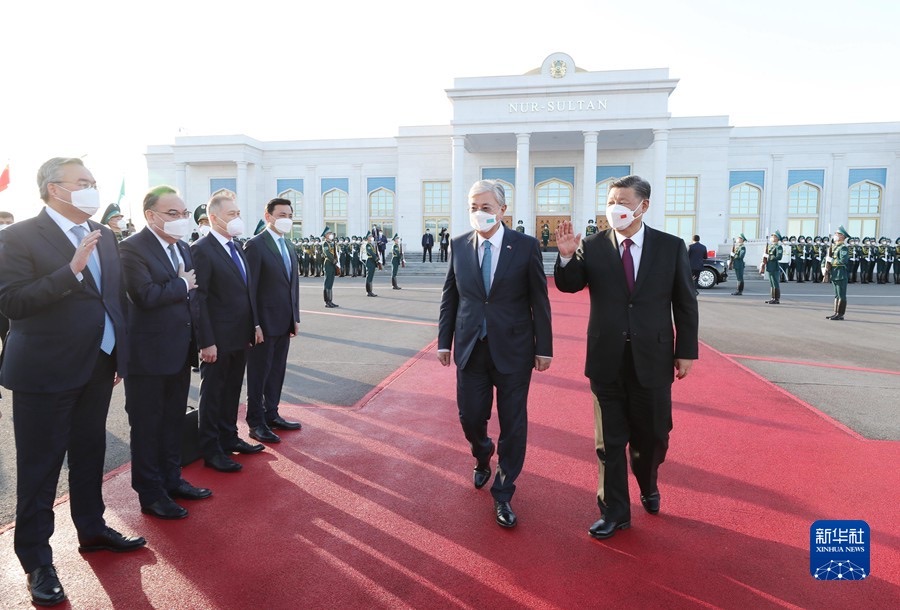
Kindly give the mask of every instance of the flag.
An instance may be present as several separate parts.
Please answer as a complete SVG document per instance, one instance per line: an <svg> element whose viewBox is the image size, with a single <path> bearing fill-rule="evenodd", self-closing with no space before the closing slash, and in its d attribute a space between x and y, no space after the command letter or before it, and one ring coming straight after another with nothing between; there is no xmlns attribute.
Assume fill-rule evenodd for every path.
<svg viewBox="0 0 900 610"><path fill-rule="evenodd" d="M121 184L117 205L121 205L121 201L125 194L125 181L123 177Z"/></svg>
<svg viewBox="0 0 900 610"><path fill-rule="evenodd" d="M5 190L8 186L10 182L9 165L7 164L5 168L0 175L0 191Z"/></svg>

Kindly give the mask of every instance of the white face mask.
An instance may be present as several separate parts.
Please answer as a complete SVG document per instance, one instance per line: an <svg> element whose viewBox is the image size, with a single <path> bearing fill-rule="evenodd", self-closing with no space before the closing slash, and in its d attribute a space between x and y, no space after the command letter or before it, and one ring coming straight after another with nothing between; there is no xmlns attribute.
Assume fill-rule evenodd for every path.
<svg viewBox="0 0 900 610"><path fill-rule="evenodd" d="M127 221L124 220L124 218L119 220L116 223L117 228L118 228L123 231L127 229Z"/></svg>
<svg viewBox="0 0 900 610"><path fill-rule="evenodd" d="M289 234L293 227L293 220L289 218L279 218L275 220L273 224L276 231L282 234Z"/></svg>
<svg viewBox="0 0 900 610"><path fill-rule="evenodd" d="M187 217L172 221L165 221L163 229L163 232L176 239L181 239L190 232L192 223Z"/></svg>
<svg viewBox="0 0 900 610"><path fill-rule="evenodd" d="M100 208L100 200L99 191L95 188L89 188L73 191L60 187L71 194L71 205L83 212L89 215L93 215Z"/></svg>
<svg viewBox="0 0 900 610"><path fill-rule="evenodd" d="M495 215L485 211L477 210L479 211L470 212L470 224L475 231L482 232L488 232L495 227L498 221Z"/></svg>
<svg viewBox="0 0 900 610"><path fill-rule="evenodd" d="M226 230L230 236L235 237L242 235L244 233L245 227L243 219L241 217L237 217L229 221L226 226Z"/></svg>
<svg viewBox="0 0 900 610"><path fill-rule="evenodd" d="M199 235L202 237L208 235L210 231L210 227L207 225L200 225L197 230Z"/></svg>
<svg viewBox="0 0 900 610"><path fill-rule="evenodd" d="M615 204L606 208L606 217L610 225L616 230L622 230L630 226L639 215L636 210L633 210L621 204Z"/></svg>

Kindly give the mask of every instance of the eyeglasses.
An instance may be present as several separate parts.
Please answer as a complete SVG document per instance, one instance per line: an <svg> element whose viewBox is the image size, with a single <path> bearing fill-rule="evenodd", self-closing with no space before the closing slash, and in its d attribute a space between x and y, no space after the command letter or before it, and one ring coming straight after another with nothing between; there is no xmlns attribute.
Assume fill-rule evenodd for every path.
<svg viewBox="0 0 900 610"><path fill-rule="evenodd" d="M80 180L75 182L69 181L55 181L50 183L55 184L72 184L78 186L80 190L91 188L97 189L97 182L90 182L86 180Z"/></svg>
<svg viewBox="0 0 900 610"><path fill-rule="evenodd" d="M191 212L186 210L181 212L174 210L165 211L165 212L154 210L150 210L157 214L163 215L173 220L191 218Z"/></svg>

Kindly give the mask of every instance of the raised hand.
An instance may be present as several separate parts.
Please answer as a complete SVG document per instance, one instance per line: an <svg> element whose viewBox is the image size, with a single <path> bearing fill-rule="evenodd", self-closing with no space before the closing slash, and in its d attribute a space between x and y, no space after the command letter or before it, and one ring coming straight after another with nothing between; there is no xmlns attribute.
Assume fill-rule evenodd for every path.
<svg viewBox="0 0 900 610"><path fill-rule="evenodd" d="M87 234L76 249L75 253L70 263L71 270L76 275L82 272L87 265L90 257L96 247L101 235L101 230L96 230Z"/></svg>
<svg viewBox="0 0 900 610"><path fill-rule="evenodd" d="M557 226L555 231L556 235L557 248L561 257L569 258L573 257L581 241L581 233L575 234L571 221L562 221Z"/></svg>

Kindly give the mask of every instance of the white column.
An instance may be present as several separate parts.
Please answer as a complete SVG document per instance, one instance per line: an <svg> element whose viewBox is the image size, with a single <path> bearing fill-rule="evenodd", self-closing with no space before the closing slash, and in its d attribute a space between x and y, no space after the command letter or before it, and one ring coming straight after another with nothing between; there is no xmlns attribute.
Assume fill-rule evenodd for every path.
<svg viewBox="0 0 900 610"><path fill-rule="evenodd" d="M452 237L469 231L468 217L466 212L467 200L466 196L469 185L465 184L464 166L465 162L465 136L452 136L452 168L451 191L451 215L450 228Z"/></svg>
<svg viewBox="0 0 900 610"><path fill-rule="evenodd" d="M820 214L821 223L817 235L832 235L839 225L846 225L846 220L849 208L848 175L845 154L841 153L832 153L831 186L823 198Z"/></svg>
<svg viewBox="0 0 900 610"><path fill-rule="evenodd" d="M581 205L574 207L572 221L576 232L583 232L588 220L596 218L596 177L597 155L598 132L594 131L583 132L584 138L583 185L582 184L583 195Z"/></svg>
<svg viewBox="0 0 900 610"><path fill-rule="evenodd" d="M188 208L190 210L190 202L188 194L186 190L186 167L187 163L175 163L175 188L178 192Z"/></svg>
<svg viewBox="0 0 900 610"><path fill-rule="evenodd" d="M306 174L304 178L303 236L307 237L311 234L316 235L316 228L323 224L322 221L323 214L320 189L315 165L309 165L306 169Z"/></svg>
<svg viewBox="0 0 900 610"><path fill-rule="evenodd" d="M657 228L664 230L665 224L666 188L669 129L657 129L652 131L654 135L653 154L653 173L651 185L651 205L648 212L648 224Z"/></svg>
<svg viewBox="0 0 900 610"><path fill-rule="evenodd" d="M892 242L900 235L900 152L896 152L892 163L888 165L885 188L883 192L880 212L881 214L880 233L887 236L892 236Z"/></svg>
<svg viewBox="0 0 900 610"><path fill-rule="evenodd" d="M248 163L244 161L238 161L236 164L237 168L236 189L237 201L241 211L241 215L244 220L246 227L246 235L251 236L259 218L252 204L249 200L248 175Z"/></svg>
<svg viewBox="0 0 900 610"><path fill-rule="evenodd" d="M772 154L772 166L770 186L766 189L768 193L766 210L761 219L761 237L766 240L773 233L778 230L784 233L787 229L787 178L785 172L783 154Z"/></svg>
<svg viewBox="0 0 900 610"><path fill-rule="evenodd" d="M516 133L517 144L516 156L515 197L514 205L515 209L515 217L513 221L513 226L517 225L519 220L523 220L527 235L534 235L535 227L535 216L532 195L532 187L530 165L530 133Z"/></svg>
<svg viewBox="0 0 900 610"><path fill-rule="evenodd" d="M350 192L348 198L348 235L360 234L364 235L370 227L368 216L368 199L367 186L364 181L362 174L363 165L358 163L352 165L352 173L350 179Z"/></svg>

